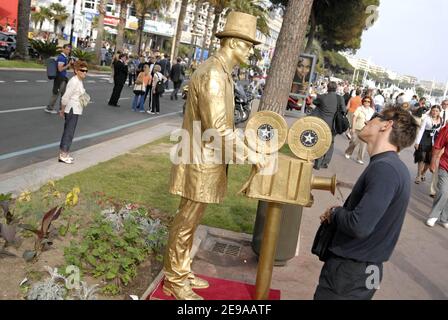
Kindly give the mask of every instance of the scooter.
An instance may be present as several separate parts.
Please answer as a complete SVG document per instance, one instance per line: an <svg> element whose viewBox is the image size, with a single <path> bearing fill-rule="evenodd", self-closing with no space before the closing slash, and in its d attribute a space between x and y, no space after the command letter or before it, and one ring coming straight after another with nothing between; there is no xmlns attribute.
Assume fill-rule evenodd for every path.
<svg viewBox="0 0 448 320"><path fill-rule="evenodd" d="M302 110L302 106L303 105L299 104L299 99L291 96L289 96L288 99L286 110L291 111L293 110L300 111ZM305 114L309 115L313 111L312 104L312 100L311 96L309 96L306 98L305 105Z"/></svg>
<svg viewBox="0 0 448 320"><path fill-rule="evenodd" d="M235 83L234 87L235 105L234 118L234 123L236 124L244 122L249 118L251 110L251 103L254 97L249 93L245 92L244 88L240 83Z"/></svg>

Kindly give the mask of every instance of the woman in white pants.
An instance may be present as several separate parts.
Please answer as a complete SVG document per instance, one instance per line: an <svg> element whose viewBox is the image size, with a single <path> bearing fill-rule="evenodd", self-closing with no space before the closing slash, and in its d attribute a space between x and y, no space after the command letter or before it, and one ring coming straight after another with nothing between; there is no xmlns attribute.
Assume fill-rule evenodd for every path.
<svg viewBox="0 0 448 320"><path fill-rule="evenodd" d="M61 108L59 112L60 116L65 120L63 133L60 144L59 162L68 164L72 164L75 160L70 156L69 152L73 139L79 116L82 115L83 109L80 99L86 92L83 85L83 81L86 77L88 71L86 62L82 61L77 61L74 65L74 69L75 75L68 81L65 93L61 100Z"/></svg>
<svg viewBox="0 0 448 320"><path fill-rule="evenodd" d="M358 107L353 115L352 127L351 132L352 139L351 139L348 147L345 152L346 159L350 159L356 147L358 147L357 163L364 165L364 157L366 145L363 141L358 138L359 134L364 127L366 122L369 121L375 112L374 106L372 108L371 97L365 97L362 101L362 106Z"/></svg>

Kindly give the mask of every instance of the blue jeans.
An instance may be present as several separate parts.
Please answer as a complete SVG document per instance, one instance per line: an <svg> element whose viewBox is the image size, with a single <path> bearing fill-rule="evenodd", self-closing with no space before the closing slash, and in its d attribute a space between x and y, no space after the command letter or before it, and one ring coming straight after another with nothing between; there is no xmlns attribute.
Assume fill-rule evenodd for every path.
<svg viewBox="0 0 448 320"><path fill-rule="evenodd" d="M143 94L139 95L135 94L132 104L132 110L137 111L137 110L144 111L145 94Z"/></svg>

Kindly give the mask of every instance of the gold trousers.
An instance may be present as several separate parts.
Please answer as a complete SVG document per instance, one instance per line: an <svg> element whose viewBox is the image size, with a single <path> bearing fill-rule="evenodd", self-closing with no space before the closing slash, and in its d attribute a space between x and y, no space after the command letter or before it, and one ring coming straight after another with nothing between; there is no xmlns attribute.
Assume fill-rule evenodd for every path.
<svg viewBox="0 0 448 320"><path fill-rule="evenodd" d="M179 208L170 230L167 247L164 259L164 267L165 281L169 282L173 286L183 287L191 270L191 265L190 254L192 247L194 238L194 234L207 206L207 203L201 203L182 198L180 203Z"/></svg>

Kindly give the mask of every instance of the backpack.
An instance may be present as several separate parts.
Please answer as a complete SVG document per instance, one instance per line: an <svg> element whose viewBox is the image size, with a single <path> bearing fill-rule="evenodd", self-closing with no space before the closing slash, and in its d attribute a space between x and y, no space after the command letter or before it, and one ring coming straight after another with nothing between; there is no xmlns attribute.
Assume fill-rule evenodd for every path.
<svg viewBox="0 0 448 320"><path fill-rule="evenodd" d="M165 91L165 85L163 81L163 79L161 76L160 78L156 84L156 88L155 90L156 94L163 94ZM156 76L159 78L159 75Z"/></svg>
<svg viewBox="0 0 448 320"><path fill-rule="evenodd" d="M47 78L51 80L56 79L58 70L57 66L57 62L56 59L53 58L49 58L46 63L47 71Z"/></svg>
<svg viewBox="0 0 448 320"><path fill-rule="evenodd" d="M346 116L342 109L341 98L343 97L338 96L338 103L337 110L334 116L333 121L333 131L337 134L342 134L348 130L350 126L349 121Z"/></svg>

